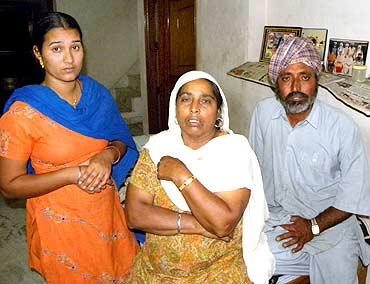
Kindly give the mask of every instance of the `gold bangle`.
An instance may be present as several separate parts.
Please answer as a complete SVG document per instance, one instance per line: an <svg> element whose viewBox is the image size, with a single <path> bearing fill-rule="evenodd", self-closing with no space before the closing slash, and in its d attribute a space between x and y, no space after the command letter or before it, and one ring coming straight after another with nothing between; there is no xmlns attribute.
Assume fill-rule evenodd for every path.
<svg viewBox="0 0 370 284"><path fill-rule="evenodd" d="M198 179L193 175L192 176L185 180L185 182L178 187L180 191L184 191L182 190L196 180Z"/></svg>
<svg viewBox="0 0 370 284"><path fill-rule="evenodd" d="M112 163L113 165L117 163L118 163L121 158L121 154L119 148L117 146L111 145L107 145L109 146L105 147L105 151L106 150L112 149L118 152L118 156L116 160Z"/></svg>

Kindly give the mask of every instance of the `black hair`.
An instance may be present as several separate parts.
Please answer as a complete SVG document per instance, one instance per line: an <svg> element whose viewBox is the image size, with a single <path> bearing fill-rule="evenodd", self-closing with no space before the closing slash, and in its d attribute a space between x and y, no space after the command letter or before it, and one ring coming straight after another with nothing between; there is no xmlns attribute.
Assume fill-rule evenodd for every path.
<svg viewBox="0 0 370 284"><path fill-rule="evenodd" d="M32 31L32 35L33 45L37 46L40 52L42 50L42 46L44 42L45 36L50 30L54 28L75 29L77 30L80 36L82 43L82 32L80 27L77 21L71 16L67 14L60 12L50 12L45 14L34 23Z"/></svg>
<svg viewBox="0 0 370 284"><path fill-rule="evenodd" d="M221 108L223 101L221 93L217 84L210 80L205 78L200 78L198 79L202 79L206 81L210 84L214 95L215 95L217 104L217 108L218 110ZM187 83L185 83L178 91L176 97L176 101L181 93L183 88Z"/></svg>

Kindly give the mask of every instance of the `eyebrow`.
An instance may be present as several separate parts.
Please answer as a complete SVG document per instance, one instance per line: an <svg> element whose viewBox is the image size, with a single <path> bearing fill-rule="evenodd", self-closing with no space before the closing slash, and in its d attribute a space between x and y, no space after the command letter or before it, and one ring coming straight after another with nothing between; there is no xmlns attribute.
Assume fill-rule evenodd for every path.
<svg viewBox="0 0 370 284"><path fill-rule="evenodd" d="M214 95L213 95L206 93L202 93L201 96L204 97L209 97L215 100L216 100L216 96ZM186 94L187 95L194 95L193 93L184 91L180 93L178 97L179 97Z"/></svg>
<svg viewBox="0 0 370 284"><path fill-rule="evenodd" d="M297 73L300 75L304 75L302 74L309 75L315 75L311 72L309 71L302 71ZM293 75L293 72L283 72L278 76Z"/></svg>
<svg viewBox="0 0 370 284"><path fill-rule="evenodd" d="M54 41L50 43L49 42L49 46L56 44L59 44L63 42L61 41ZM80 40L73 40L72 43L82 43L82 41Z"/></svg>

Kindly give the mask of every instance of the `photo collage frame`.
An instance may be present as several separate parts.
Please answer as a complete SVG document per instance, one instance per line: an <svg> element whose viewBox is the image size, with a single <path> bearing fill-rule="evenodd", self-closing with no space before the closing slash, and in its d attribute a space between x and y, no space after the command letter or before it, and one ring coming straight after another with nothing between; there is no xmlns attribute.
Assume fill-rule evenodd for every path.
<svg viewBox="0 0 370 284"><path fill-rule="evenodd" d="M330 73L343 75L352 76L352 69L354 65L365 65L369 42L364 40L333 38L327 39L328 29L324 28L305 28L293 26L265 26L264 29L260 57L259 62L269 62L279 45L283 37L293 36L309 38L313 43L320 57L323 66L323 70ZM328 44L327 54L326 52L327 42Z"/></svg>

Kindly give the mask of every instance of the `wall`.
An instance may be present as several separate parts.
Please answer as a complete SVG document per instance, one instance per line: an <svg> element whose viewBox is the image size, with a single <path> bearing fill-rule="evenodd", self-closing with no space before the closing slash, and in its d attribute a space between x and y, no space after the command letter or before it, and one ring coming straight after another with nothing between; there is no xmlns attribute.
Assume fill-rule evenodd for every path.
<svg viewBox="0 0 370 284"><path fill-rule="evenodd" d="M146 65L146 61L145 38L145 25L144 4L144 0L137 0L137 7L138 29L138 40L139 48L138 46L139 56L139 64L141 84L141 94L143 105L144 114L143 115L143 130L144 134L149 133L148 110L147 88Z"/></svg>
<svg viewBox="0 0 370 284"><path fill-rule="evenodd" d="M238 80L226 75L226 72L247 60L247 38L248 16L249 10L248 1L242 0L225 1L223 0L198 0L196 3L196 20L197 56L197 69L205 71L215 77L222 87L227 98L229 109L231 125L234 130L239 131L247 128L245 116L246 105L247 103L245 91L247 88L247 83L241 80Z"/></svg>
<svg viewBox="0 0 370 284"><path fill-rule="evenodd" d="M119 81L122 77L138 59L138 38L137 15L137 0L120 0L100 1L78 0L80 1L68 0L56 0L56 11L65 12L76 18L82 28L86 48L85 69L87 73L109 88L113 86L115 82Z"/></svg>
<svg viewBox="0 0 370 284"><path fill-rule="evenodd" d="M329 30L328 37L346 38L366 40L370 40L370 18L367 14L370 10L370 2L366 0L359 0L354 4L347 4L350 2L343 0L313 0L309 1L303 0L251 0L245 1L197 0L197 35L198 39L197 48L197 67L214 75L221 85L231 106L231 127L237 132L247 134L249 130L250 117L256 103L263 98L274 95L272 91L266 87L244 81L225 75L227 71L247 61L258 61L260 52L264 25L283 25L326 28ZM332 96L322 89L325 95ZM368 53L368 63L370 58Z"/></svg>
<svg viewBox="0 0 370 284"><path fill-rule="evenodd" d="M228 101L231 127L235 132L240 133L247 134L249 130L249 120L254 108L256 101L261 98L255 98L252 94L258 93L263 97L271 96L273 92L268 92L267 88L249 82L234 78L225 74L231 69L249 60L257 60L259 55L265 18L267 4L267 0L253 1L233 0L235 1L211 0L198 0L196 8L197 48L197 69L208 72L216 78L222 87ZM257 54L256 58L252 57Z"/></svg>

